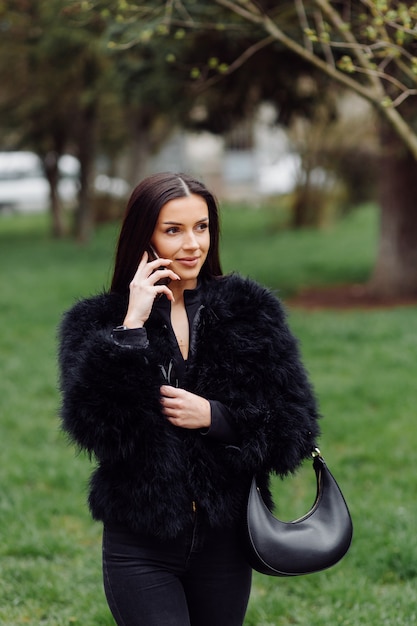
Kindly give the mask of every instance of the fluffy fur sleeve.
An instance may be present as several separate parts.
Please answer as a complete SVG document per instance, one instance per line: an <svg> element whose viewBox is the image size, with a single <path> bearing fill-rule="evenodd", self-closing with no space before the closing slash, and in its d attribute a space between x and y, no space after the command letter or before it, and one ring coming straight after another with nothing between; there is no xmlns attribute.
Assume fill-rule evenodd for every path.
<svg viewBox="0 0 417 626"><path fill-rule="evenodd" d="M207 303L211 317L211 331L206 337L202 334L199 349L206 356L194 384L203 394L223 402L230 410L232 423L240 438L243 465L251 471L272 470L280 474L294 471L304 458L309 456L319 434L317 406L313 391L301 359L297 341L289 329L283 307L274 294L251 280L234 275L223 279L215 286ZM207 380L209 388L204 388Z"/></svg>
<svg viewBox="0 0 417 626"><path fill-rule="evenodd" d="M122 322L125 305L118 296L105 294L81 301L65 314L59 329L59 365L62 396L61 416L64 429L78 446L102 459L119 459L129 455L140 440L146 446L146 437L151 424L161 420L159 404L159 379L157 367L149 362L146 349L131 349L117 345L111 337L111 330Z"/></svg>

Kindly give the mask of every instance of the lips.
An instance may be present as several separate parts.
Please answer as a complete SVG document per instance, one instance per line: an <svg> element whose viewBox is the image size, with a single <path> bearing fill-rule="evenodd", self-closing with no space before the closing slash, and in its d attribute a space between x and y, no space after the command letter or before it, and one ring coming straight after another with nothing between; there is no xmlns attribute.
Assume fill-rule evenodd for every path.
<svg viewBox="0 0 417 626"><path fill-rule="evenodd" d="M199 264L199 257L183 257L185 258L176 259L177 262L185 266L189 267L193 267Z"/></svg>

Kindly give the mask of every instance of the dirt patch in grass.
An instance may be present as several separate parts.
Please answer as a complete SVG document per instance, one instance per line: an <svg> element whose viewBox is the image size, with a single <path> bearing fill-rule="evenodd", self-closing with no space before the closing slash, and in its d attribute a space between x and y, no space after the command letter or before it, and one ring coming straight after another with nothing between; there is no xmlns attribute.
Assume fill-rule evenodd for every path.
<svg viewBox="0 0 417 626"><path fill-rule="evenodd" d="M366 285L356 284L349 284L347 285L339 285L327 287L307 288L301 291L296 295L288 299L287 303L290 307L314 310L333 309L337 310L356 309L385 309L417 305L417 295L413 296L409 296L383 297L372 294L368 289Z"/></svg>

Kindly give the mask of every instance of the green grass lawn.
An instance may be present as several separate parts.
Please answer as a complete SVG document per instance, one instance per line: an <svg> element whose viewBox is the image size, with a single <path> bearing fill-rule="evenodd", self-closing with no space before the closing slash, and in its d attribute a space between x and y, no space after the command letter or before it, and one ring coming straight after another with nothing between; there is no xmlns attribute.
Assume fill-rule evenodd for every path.
<svg viewBox="0 0 417 626"><path fill-rule="evenodd" d="M90 463L82 454L77 456L60 432L57 416L56 329L61 313L77 299L108 286L117 229L112 224L101 228L91 245L82 248L71 241L51 241L45 217L0 217L0 352L1 356L0 405L1 464L0 481L0 624L40 626L110 626L114 623L107 608L101 584L101 527L90 519L85 502ZM417 515L415 466L417 443L415 416L417 368L417 309L412 307L377 311L322 312L289 311L290 324L300 341L304 359L318 394L323 417L321 447L327 462L340 484L350 506L355 528L352 549L341 563L326 572L293 579L270 578L256 574L245 626L339 625L406 626L417 623ZM375 253L376 213L371 207L360 209L332 227L319 232L308 230L297 233L275 228L278 216L270 210L225 209L223 219L222 256L225 270L237 269L277 289L284 298L303 286L362 281L368 276ZM314 475L307 465L294 478L273 481L279 515L287 520L306 511L314 498Z"/></svg>

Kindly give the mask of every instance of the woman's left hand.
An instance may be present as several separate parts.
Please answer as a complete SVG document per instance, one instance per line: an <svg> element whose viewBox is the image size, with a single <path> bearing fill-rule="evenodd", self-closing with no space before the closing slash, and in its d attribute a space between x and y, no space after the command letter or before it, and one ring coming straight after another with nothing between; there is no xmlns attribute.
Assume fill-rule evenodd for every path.
<svg viewBox="0 0 417 626"><path fill-rule="evenodd" d="M180 388L173 387L168 385L164 385L160 387L161 393L161 397L162 411L169 421L178 427L191 429L208 428L211 423L211 409L209 400Z"/></svg>

